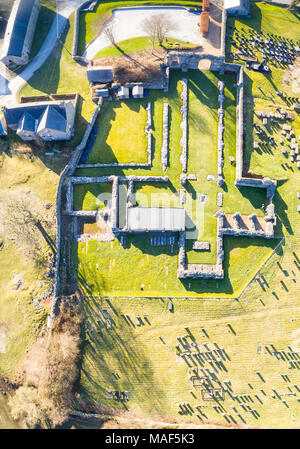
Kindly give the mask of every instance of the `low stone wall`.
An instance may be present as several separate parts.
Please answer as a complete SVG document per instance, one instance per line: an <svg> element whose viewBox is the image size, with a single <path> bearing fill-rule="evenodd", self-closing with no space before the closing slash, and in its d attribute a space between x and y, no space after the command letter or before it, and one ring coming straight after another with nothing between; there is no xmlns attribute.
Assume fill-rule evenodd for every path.
<svg viewBox="0 0 300 449"><path fill-rule="evenodd" d="M226 45L226 32L227 16L227 12L224 8L222 14L221 34L221 56L225 58L224 59L225 61Z"/></svg>
<svg viewBox="0 0 300 449"><path fill-rule="evenodd" d="M221 186L224 184L223 172L224 160L224 156L223 152L224 148L224 129L225 131L224 122L224 112L223 103L225 98L224 95L224 82L218 81L219 94L218 99L219 104L218 115L218 136L217 163L218 181L218 185Z"/></svg>
<svg viewBox="0 0 300 449"><path fill-rule="evenodd" d="M169 114L169 107L168 103L164 103L163 106L163 144L161 150L161 159L162 169L164 172L167 168L168 162L169 140L169 132L168 128L169 124L168 122Z"/></svg>
<svg viewBox="0 0 300 449"><path fill-rule="evenodd" d="M127 167L144 168L151 167L152 163L152 103L148 101L147 108L147 120L146 124L145 131L147 142L147 150L146 148L147 156L147 163L138 163L134 162L122 163L117 162L111 163L105 163L83 164L78 164L76 168L94 168L117 167L121 167L125 168ZM102 102L103 104L103 97Z"/></svg>
<svg viewBox="0 0 300 449"><path fill-rule="evenodd" d="M185 173L187 172L187 167L188 145L188 80L185 78L181 80L182 90L180 96L182 100L182 105L180 109L182 117L182 122L181 120L180 127L182 132L182 136L180 140L181 152L180 161L182 168L182 172Z"/></svg>
<svg viewBox="0 0 300 449"><path fill-rule="evenodd" d="M74 31L73 38L72 53L72 57L75 61L81 58L82 57L78 55L78 44L80 28L80 16L81 10L88 6L90 4L94 2L90 0L88 0L76 9L75 14Z"/></svg>
<svg viewBox="0 0 300 449"><path fill-rule="evenodd" d="M98 115L99 110L98 105L93 114L91 121L88 125L81 143L77 146L72 157L62 173L59 180L56 197L56 214L57 226L56 249L56 265L55 284L54 293L56 299L53 306L52 315L55 311L57 307L57 301L59 301L60 292L61 288L60 281L61 255L61 241L62 211L62 196L63 188L65 184L67 177L73 174L84 149L89 135ZM72 205L73 203L73 197L72 199ZM70 199L69 204L70 206Z"/></svg>
<svg viewBox="0 0 300 449"><path fill-rule="evenodd" d="M243 177L243 135L244 121L243 112L244 90L244 73L243 66L239 66L239 70L237 74L237 88L236 121L236 181Z"/></svg>

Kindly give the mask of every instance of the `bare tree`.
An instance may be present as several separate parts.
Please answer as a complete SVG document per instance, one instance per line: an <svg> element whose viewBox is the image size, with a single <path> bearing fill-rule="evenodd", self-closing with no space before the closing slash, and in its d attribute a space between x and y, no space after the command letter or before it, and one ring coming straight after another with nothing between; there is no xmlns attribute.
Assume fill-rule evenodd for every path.
<svg viewBox="0 0 300 449"><path fill-rule="evenodd" d="M104 34L112 45L116 47L117 45L115 39L113 30L113 26L110 24L108 24L104 27L103 32Z"/></svg>
<svg viewBox="0 0 300 449"><path fill-rule="evenodd" d="M177 27L176 23L174 22L164 14L158 14L160 15L155 15L144 20L142 26L145 33L149 36L152 43L152 52L153 54L155 43L156 38L159 45L162 46L164 40L167 35L170 31L176 31Z"/></svg>
<svg viewBox="0 0 300 449"><path fill-rule="evenodd" d="M291 10L297 11L300 10L300 1L298 0L292 0L290 5L289 5L288 9Z"/></svg>

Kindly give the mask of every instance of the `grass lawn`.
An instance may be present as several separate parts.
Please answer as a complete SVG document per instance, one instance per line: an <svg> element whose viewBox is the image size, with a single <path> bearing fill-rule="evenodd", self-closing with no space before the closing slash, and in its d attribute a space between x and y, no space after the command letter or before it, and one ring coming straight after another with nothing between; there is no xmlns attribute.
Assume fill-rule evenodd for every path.
<svg viewBox="0 0 300 449"><path fill-rule="evenodd" d="M177 423L192 422L225 425L229 423L241 426L282 428L297 427L300 418L298 368L290 369L288 359L280 360L270 354L264 346L271 344L288 354L291 348L299 354L299 331L297 322L300 318L296 297L291 290L288 294L289 307L286 307L271 294L274 280L274 275L267 290L238 301L226 300L192 300L173 299L174 313L168 312L168 299L127 298L111 298L107 300L89 296L85 300L85 310L87 323L86 340L83 351L83 361L81 373L81 391L89 398L108 407L122 411L133 411L138 415L146 416L149 421L165 417L168 422L172 417ZM189 366L207 369L215 374L213 387L225 386L224 381L231 381L224 401L204 401L201 396L201 387L192 387L188 373ZM177 357L175 346L179 343L176 337L191 334L195 340L188 339L189 343L196 342L203 354L206 343L209 349L223 348L226 353L221 365L212 370L212 364L203 355L200 360L193 356ZM110 390L127 390L131 396L128 402L108 401L106 393ZM177 405L180 401L190 404L191 408L187 415L179 415ZM292 277L290 260L282 265ZM105 317L111 317L112 327L108 329ZM138 315L142 320L143 326L136 326ZM254 414L246 410L246 405L258 412ZM212 407L219 406L228 417L222 416L221 411ZM299 290L299 270L295 278ZM189 351L194 353L196 349L189 346ZM287 374L285 381L281 374ZM118 373L117 378L111 373ZM294 395L287 396L290 391Z"/></svg>
<svg viewBox="0 0 300 449"><path fill-rule="evenodd" d="M105 48L98 52L94 59L97 59L103 57L108 57L121 56L124 54L128 54L145 50L152 50L152 44L149 37L138 37L118 42L116 46L110 46ZM163 44L167 48L172 49L170 48L176 49L180 46L189 47L195 47L194 44L184 42L176 39L168 38L168 41L164 41ZM161 48L156 41L154 48L158 49ZM174 44L178 42L179 46Z"/></svg>
<svg viewBox="0 0 300 449"><path fill-rule="evenodd" d="M145 132L145 128L147 120L147 113L146 108L147 104L147 100L140 101L133 99L120 102L105 102L97 120L96 125L99 129L95 142L88 156L87 161L88 164L99 163L111 163L118 162L120 163L137 162L147 163L147 141Z"/></svg>
<svg viewBox="0 0 300 449"><path fill-rule="evenodd" d="M87 243L74 244L73 253L75 269L79 263L79 281L89 294L155 296L237 295L259 266L266 259L279 240L225 238L225 268L226 276L223 281L188 280L181 282L176 278L178 250L176 246L172 254L171 249L150 247L147 236L129 238L127 247L123 248L117 240L111 244L91 240ZM189 81L189 152L188 171L197 175L197 180L186 184L187 200L185 207L188 214L189 227L194 230L187 241L187 262L192 263L216 263L216 220L213 216L218 209L215 197L220 189L215 182L207 181L207 174L216 175L217 165L216 155L217 139L217 82L219 78L225 80L225 112L226 127L224 156L225 160L224 171L226 186L224 192L224 208L226 212L256 213L264 215L260 208L265 199L265 192L258 189L236 189L233 184L235 177L235 168L229 163L229 156L235 154L235 97L234 78L229 75L220 77L211 72L192 71L188 73ZM161 175L160 149L162 144L162 103L168 101L170 108L170 150L169 165L165 173L169 178L169 182L155 184L139 183L135 185L137 203L141 206L179 206L179 179L181 168L179 160L180 150L180 112L181 72L172 72L170 90L164 97L161 92L152 91L146 99L153 102L153 131L154 153L150 174ZM116 168L78 168L76 175L97 176L108 174L135 174L136 170ZM201 252L192 250L192 243L194 239L210 241L211 251ZM205 206L200 206L199 194L208 195ZM139 168L139 174L149 174L149 170ZM129 264L132 268L129 274L127 268ZM98 121L101 130L101 114ZM241 268L241 261L247 261ZM88 191L87 200L90 196Z"/></svg>
<svg viewBox="0 0 300 449"><path fill-rule="evenodd" d="M101 209L105 207L104 201L111 198L112 187L111 183L95 183L93 184L80 184L74 185L74 210L97 210Z"/></svg>
<svg viewBox="0 0 300 449"><path fill-rule="evenodd" d="M113 10L117 8L132 6L149 6L162 5L161 1L157 0L143 1L120 1L112 2L105 0L99 3L95 12L80 13L80 30L78 46L78 54L82 55L85 49L86 45L93 41L98 35L103 24L111 15ZM163 2L163 6L175 5L188 7L190 6L197 7L201 6L199 2L181 0L167 1L169 0Z"/></svg>

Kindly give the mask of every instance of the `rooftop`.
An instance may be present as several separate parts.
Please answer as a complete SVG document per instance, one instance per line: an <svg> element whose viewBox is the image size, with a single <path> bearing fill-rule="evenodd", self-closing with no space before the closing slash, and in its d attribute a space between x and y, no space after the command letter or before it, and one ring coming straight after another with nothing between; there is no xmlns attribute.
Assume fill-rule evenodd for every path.
<svg viewBox="0 0 300 449"><path fill-rule="evenodd" d="M183 208L179 208L139 207L133 207L127 209L127 226L129 230L136 231L183 231L185 228L185 211Z"/></svg>

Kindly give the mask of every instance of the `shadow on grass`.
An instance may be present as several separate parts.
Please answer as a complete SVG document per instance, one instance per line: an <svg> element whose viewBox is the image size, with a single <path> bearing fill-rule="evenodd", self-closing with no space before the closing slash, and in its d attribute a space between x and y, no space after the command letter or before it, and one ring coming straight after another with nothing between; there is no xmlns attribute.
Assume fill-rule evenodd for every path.
<svg viewBox="0 0 300 449"><path fill-rule="evenodd" d="M85 316L89 324L87 331L88 337L83 349L83 363L81 371L81 389L88 399L103 404L108 407L128 410L129 401L118 401L106 399L106 390L121 391L127 390L134 403L141 403L149 412L159 413L164 405L165 397L154 377L151 359L144 349L135 342L134 328L123 319L116 305L112 308L106 301L92 297L85 297L84 302ZM107 326L110 319L111 327Z"/></svg>

